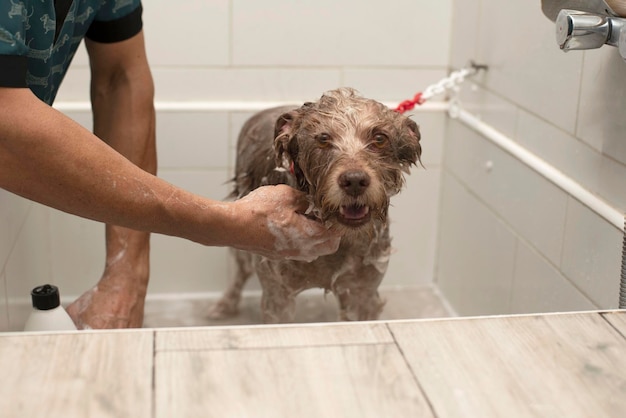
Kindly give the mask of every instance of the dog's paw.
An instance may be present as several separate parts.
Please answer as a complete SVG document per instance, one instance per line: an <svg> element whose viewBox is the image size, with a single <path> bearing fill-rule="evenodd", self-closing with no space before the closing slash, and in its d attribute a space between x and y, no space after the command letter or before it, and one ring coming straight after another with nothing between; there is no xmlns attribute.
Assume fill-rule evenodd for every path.
<svg viewBox="0 0 626 418"><path fill-rule="evenodd" d="M230 318L238 314L238 309L236 304L228 300L221 299L217 302L211 306L207 312L207 318L216 320Z"/></svg>

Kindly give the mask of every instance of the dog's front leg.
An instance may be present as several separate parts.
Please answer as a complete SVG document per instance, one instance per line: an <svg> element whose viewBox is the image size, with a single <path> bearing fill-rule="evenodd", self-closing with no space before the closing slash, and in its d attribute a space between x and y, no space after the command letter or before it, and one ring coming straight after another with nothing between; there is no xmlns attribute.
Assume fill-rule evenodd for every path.
<svg viewBox="0 0 626 418"><path fill-rule="evenodd" d="M295 299L297 292L287 286L279 280L274 277L268 278L259 272L259 277L262 288L261 309L261 314L263 322L268 324L277 323L285 323L292 322L295 316Z"/></svg>
<svg viewBox="0 0 626 418"><path fill-rule="evenodd" d="M340 293L336 294L337 299L340 307L339 319L342 321L354 321L377 320L382 312L385 303L380 297L376 288L355 288L353 289L346 289Z"/></svg>
<svg viewBox="0 0 626 418"><path fill-rule="evenodd" d="M343 321L352 321L375 320L379 318L385 303L380 297L378 292L378 288L383 278L384 273L370 265L366 267L360 268L338 278L333 286L332 290L339 304L340 311L339 315L339 319Z"/></svg>
<svg viewBox="0 0 626 418"><path fill-rule="evenodd" d="M230 285L219 300L208 310L207 317L213 319L222 319L232 317L238 313L238 306L241 299L244 286L249 277L253 274L252 254L239 250L233 250L236 263L236 273Z"/></svg>

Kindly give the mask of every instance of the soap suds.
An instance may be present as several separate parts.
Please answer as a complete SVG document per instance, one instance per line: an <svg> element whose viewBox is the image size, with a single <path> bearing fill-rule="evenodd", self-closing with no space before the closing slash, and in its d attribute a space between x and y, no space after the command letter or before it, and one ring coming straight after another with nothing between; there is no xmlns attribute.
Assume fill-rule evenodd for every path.
<svg viewBox="0 0 626 418"><path fill-rule="evenodd" d="M295 247L300 249L301 255L286 257L287 259L292 260L310 262L316 260L319 256L307 256L306 254L312 253L316 246L325 240L311 238L315 234L312 228L308 226L304 228L304 235L297 229L293 227L286 227L275 223L269 220L267 225L270 232L276 239L274 245L274 249L279 252Z"/></svg>

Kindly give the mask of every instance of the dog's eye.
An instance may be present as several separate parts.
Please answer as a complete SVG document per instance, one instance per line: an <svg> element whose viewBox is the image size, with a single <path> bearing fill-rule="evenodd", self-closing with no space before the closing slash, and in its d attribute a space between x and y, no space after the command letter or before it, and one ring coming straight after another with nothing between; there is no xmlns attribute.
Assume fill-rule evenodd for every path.
<svg viewBox="0 0 626 418"><path fill-rule="evenodd" d="M386 147L388 145L389 139L387 135L381 133L377 133L373 135L371 143L372 146L377 149L382 149Z"/></svg>
<svg viewBox="0 0 626 418"><path fill-rule="evenodd" d="M330 146L331 144L331 139L330 135L326 133L318 134L315 138L319 147L322 148L326 148Z"/></svg>

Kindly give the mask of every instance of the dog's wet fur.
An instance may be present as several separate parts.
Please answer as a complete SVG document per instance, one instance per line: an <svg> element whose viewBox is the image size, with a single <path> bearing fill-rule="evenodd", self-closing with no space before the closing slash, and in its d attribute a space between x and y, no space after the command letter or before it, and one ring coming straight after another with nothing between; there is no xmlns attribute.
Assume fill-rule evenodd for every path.
<svg viewBox="0 0 626 418"><path fill-rule="evenodd" d="M326 93L316 102L306 103L299 108L289 107L272 108L255 114L244 125L238 138L234 198L240 198L262 185L287 184L306 193L311 205L306 215L315 217L330 227L342 229L343 235L338 251L310 262L287 260L272 260L247 252L235 250L237 272L231 285L208 314L215 319L235 315L243 287L247 279L256 272L262 287L262 314L264 323L291 322L295 313L295 296L309 288L322 288L334 294L339 304L341 320L377 320L384 306L377 290L386 271L391 251L391 241L387 216L390 198L401 190L404 183L403 175L421 159L420 131L414 121L376 101L362 97L353 89L341 88Z"/></svg>

